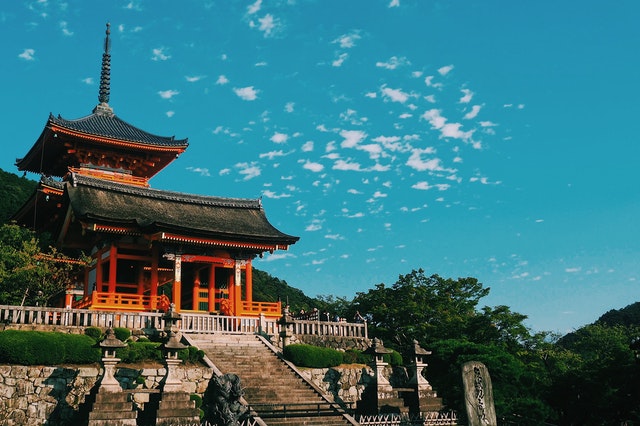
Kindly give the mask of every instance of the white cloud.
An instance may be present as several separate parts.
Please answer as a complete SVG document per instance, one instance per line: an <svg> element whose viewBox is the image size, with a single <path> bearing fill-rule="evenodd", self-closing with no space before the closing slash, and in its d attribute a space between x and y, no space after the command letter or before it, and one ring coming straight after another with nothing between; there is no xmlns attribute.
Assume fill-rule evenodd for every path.
<svg viewBox="0 0 640 426"><path fill-rule="evenodd" d="M93 85L94 83L94 79L92 77L89 77L82 79L82 82L88 85Z"/></svg>
<svg viewBox="0 0 640 426"><path fill-rule="evenodd" d="M388 6L389 8L398 7L400 6L400 0L391 0Z"/></svg>
<svg viewBox="0 0 640 426"><path fill-rule="evenodd" d="M312 162L308 160L307 160L303 166L303 168L314 172L319 172L323 170L325 166L321 164L316 162Z"/></svg>
<svg viewBox="0 0 640 426"><path fill-rule="evenodd" d="M282 143L286 143L288 139L288 135L283 133L275 132L273 136L269 139L273 142L278 144Z"/></svg>
<svg viewBox="0 0 640 426"><path fill-rule="evenodd" d="M313 219L309 225L308 224L304 231L314 232L312 231L317 231L321 229L322 229L322 220L318 219Z"/></svg>
<svg viewBox="0 0 640 426"><path fill-rule="evenodd" d="M72 36L74 33L68 29L68 23L65 21L61 21L59 24L60 28L62 31L63 35L68 36Z"/></svg>
<svg viewBox="0 0 640 426"><path fill-rule="evenodd" d="M155 61L163 61L167 60L171 58L171 56L165 53L164 49L166 48L163 47L159 48L154 48L152 51L152 55L151 59Z"/></svg>
<svg viewBox="0 0 640 426"><path fill-rule="evenodd" d="M565 272L570 273L576 273L581 271L581 268L579 267L573 267L571 268L567 268L566 267Z"/></svg>
<svg viewBox="0 0 640 426"><path fill-rule="evenodd" d="M341 53L338 57L338 58L333 60L332 62L332 66L335 67L340 67L348 57L348 54L346 53Z"/></svg>
<svg viewBox="0 0 640 426"><path fill-rule="evenodd" d="M223 168L225 169L221 169L218 174L221 176L227 175L231 173L231 169L227 168Z"/></svg>
<svg viewBox="0 0 640 426"><path fill-rule="evenodd" d="M264 33L264 37L272 36L279 24L278 20L270 14L267 14L263 17L258 19L259 23L259 30Z"/></svg>
<svg viewBox="0 0 640 426"><path fill-rule="evenodd" d="M17 56L20 58L29 61L35 60L34 54L35 56L35 50L33 49L27 48L29 49L25 49L22 53Z"/></svg>
<svg viewBox="0 0 640 426"><path fill-rule="evenodd" d="M164 90L166 91L161 91L157 92L160 96L161 98L166 99L170 99L175 96L179 94L181 92L174 90Z"/></svg>
<svg viewBox="0 0 640 426"><path fill-rule="evenodd" d="M364 144L366 145L361 145L357 146L358 149L364 151L368 153L370 158L372 159L376 159L380 158L381 154L383 153L383 151L382 147L378 144Z"/></svg>
<svg viewBox="0 0 640 426"><path fill-rule="evenodd" d="M341 148L354 148L360 142L368 136L365 132L358 130L341 130L340 135L345 139L341 144Z"/></svg>
<svg viewBox="0 0 640 426"><path fill-rule="evenodd" d="M293 102L287 102L285 105L284 110L289 113L292 113L294 110L295 103Z"/></svg>
<svg viewBox="0 0 640 426"><path fill-rule="evenodd" d="M448 66L444 66L438 69L438 72L443 76L447 75L454 67L453 65L446 65Z"/></svg>
<svg viewBox="0 0 640 426"><path fill-rule="evenodd" d="M257 99L257 95L259 91L255 89L252 85L247 87L241 88L234 88L234 92L235 92L237 96L244 100L248 101L252 101Z"/></svg>
<svg viewBox="0 0 640 426"><path fill-rule="evenodd" d="M220 75L217 80L215 84L218 85L223 85L228 83L230 81L224 75Z"/></svg>
<svg viewBox="0 0 640 426"><path fill-rule="evenodd" d="M344 240L344 237L339 234L327 234L323 237L327 239L338 240ZM324 263L324 260L323 261Z"/></svg>
<svg viewBox="0 0 640 426"><path fill-rule="evenodd" d="M431 124L433 128L437 129L441 129L445 124L447 120L445 117L441 116L441 111L438 109L432 109L425 112L421 117L425 119Z"/></svg>
<svg viewBox="0 0 640 426"><path fill-rule="evenodd" d="M375 67L379 67L384 68L389 70L393 70L400 66L409 65L410 63L406 58L402 57L399 58L395 56L393 56L386 62L377 62Z"/></svg>
<svg viewBox="0 0 640 426"><path fill-rule="evenodd" d="M291 258L295 258L296 256L292 253L272 253L274 254L269 254L261 260L269 262L274 261Z"/></svg>
<svg viewBox="0 0 640 426"><path fill-rule="evenodd" d="M190 82L195 82L199 81L205 77L203 76L185 76L186 81L192 83Z"/></svg>
<svg viewBox="0 0 640 426"><path fill-rule="evenodd" d="M440 171L444 170L441 164L441 160L438 158L423 159L421 154L429 154L433 152L433 150L429 148L425 149L419 149L417 148L412 150L412 153L406 163L410 167L418 171Z"/></svg>
<svg viewBox="0 0 640 426"><path fill-rule="evenodd" d="M464 115L464 119L472 119L476 117L480 111L481 110L481 106L479 105L474 105L471 110L466 114Z"/></svg>
<svg viewBox="0 0 640 426"><path fill-rule="evenodd" d="M302 145L301 150L304 152L308 152L313 151L314 147L314 142L312 141L307 141Z"/></svg>
<svg viewBox="0 0 640 426"><path fill-rule="evenodd" d="M393 89L386 87L382 87L381 91L384 97L389 99L394 102L398 102L403 103L407 101L410 95L406 93L399 89Z"/></svg>
<svg viewBox="0 0 640 426"><path fill-rule="evenodd" d="M208 168L204 168L190 166L185 169L194 173L200 174L202 176L210 176L210 173Z"/></svg>
<svg viewBox="0 0 640 426"><path fill-rule="evenodd" d="M261 8L262 2L262 0L256 0L255 3L252 4L247 7L247 14L249 14L249 15L257 13Z"/></svg>
<svg viewBox="0 0 640 426"><path fill-rule="evenodd" d="M270 190L266 190L262 192L262 193L264 197L273 199L290 198L292 194L286 194L284 193L278 194Z"/></svg>
<svg viewBox="0 0 640 426"><path fill-rule="evenodd" d="M481 121L479 122L480 126L485 127L493 127L498 125L490 121Z"/></svg>
<svg viewBox="0 0 640 426"><path fill-rule="evenodd" d="M472 100L473 96L473 92L472 92L468 89L462 89L461 91L463 92L464 96L460 98L459 103L468 103Z"/></svg>
<svg viewBox="0 0 640 426"><path fill-rule="evenodd" d="M339 37L332 42L332 43L336 44L336 43L340 45L340 48L346 49L354 47L357 40L358 40L362 37L358 34L356 33L353 33L349 34L345 34Z"/></svg>
<svg viewBox="0 0 640 426"><path fill-rule="evenodd" d="M272 151L264 153L259 153L259 158L267 158L270 160L272 160L277 157L282 157L286 155L282 150L277 150L279 151Z"/></svg>
<svg viewBox="0 0 640 426"><path fill-rule="evenodd" d="M175 115L175 111L171 111L171 110L165 113L168 118L170 118L174 116Z"/></svg>
<svg viewBox="0 0 640 426"><path fill-rule="evenodd" d="M257 166L255 162L248 163L243 161L242 163L238 163L234 166L239 170L239 174L244 175L243 180L249 180L258 176L261 174L261 170L259 166Z"/></svg>
<svg viewBox="0 0 640 426"><path fill-rule="evenodd" d="M377 93L375 92L369 92L365 94L365 98L366 97L374 99L377 98Z"/></svg>
<svg viewBox="0 0 640 426"><path fill-rule="evenodd" d="M344 160L339 159L333 164L335 165L331 168L335 170L352 171L362 171L360 164L355 162L348 162Z"/></svg>

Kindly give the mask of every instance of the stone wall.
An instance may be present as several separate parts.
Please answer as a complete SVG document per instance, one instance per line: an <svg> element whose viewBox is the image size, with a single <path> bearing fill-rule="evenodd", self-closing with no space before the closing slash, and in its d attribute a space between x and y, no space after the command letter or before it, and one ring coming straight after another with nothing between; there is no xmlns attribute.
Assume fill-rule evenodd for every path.
<svg viewBox="0 0 640 426"><path fill-rule="evenodd" d="M326 347L338 350L344 350L355 349L363 351L367 349L370 345L370 341L366 339L349 337L324 335L293 335L290 339L290 344L305 344L322 347ZM278 342L280 347L282 342Z"/></svg>
<svg viewBox="0 0 640 426"><path fill-rule="evenodd" d="M76 419L81 416L83 410L87 411L87 395L96 390L95 386L102 373L102 369L98 365L76 367L64 366L30 366L0 365L0 426L45 425L77 424ZM139 368L123 365L116 369L116 378L124 389L137 389L141 392L132 391L134 401L142 409L149 400L149 390L158 389L162 380L166 375L166 369L162 366L147 368ZM176 371L176 375L183 383L184 391L202 396L206 390L212 375L211 369L205 367L181 366Z"/></svg>
<svg viewBox="0 0 640 426"><path fill-rule="evenodd" d="M370 367L362 365L345 366L319 369L313 368L298 368L305 377L327 393L333 395L335 401L350 404L355 404L358 400L362 399L362 394L367 386L375 384L374 373Z"/></svg>

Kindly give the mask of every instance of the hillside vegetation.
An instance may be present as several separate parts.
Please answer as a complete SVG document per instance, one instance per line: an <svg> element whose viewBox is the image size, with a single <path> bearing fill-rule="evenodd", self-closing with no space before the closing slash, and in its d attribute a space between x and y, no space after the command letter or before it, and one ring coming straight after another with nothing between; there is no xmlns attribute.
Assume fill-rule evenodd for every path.
<svg viewBox="0 0 640 426"><path fill-rule="evenodd" d="M9 219L24 203L35 190L37 182L23 177L19 177L15 174L4 171L0 168L0 223L6 223Z"/></svg>
<svg viewBox="0 0 640 426"><path fill-rule="evenodd" d="M507 306L483 306L481 302L491 290L473 277L450 279L418 269L399 276L394 284L379 283L349 299L329 295L310 297L286 282L259 270L254 270L254 299L260 301L281 301L290 305L292 311L317 309L350 319L358 312L366 318L370 337L382 338L385 346L397 351L410 361L409 350L415 340L433 353L426 359L429 364L426 375L448 408L456 410L464 423L465 404L460 375L461 364L473 360L483 362L491 374L499 425L605 425L640 424L640 369L633 349L640 351L640 303L635 303L621 309L609 311L592 323L562 337L549 332L534 332L525 326L526 315L513 311ZM25 304L43 304L67 271L57 269L33 258L41 247L39 238L31 231L9 224L0 227L0 304L16 304L27 293ZM28 186L36 184L5 173L0 178L26 185L24 190L15 189L13 202L4 206L3 217L8 217L29 195ZM41 287L25 292L25 283L42 283ZM40 299L31 297L41 292Z"/></svg>

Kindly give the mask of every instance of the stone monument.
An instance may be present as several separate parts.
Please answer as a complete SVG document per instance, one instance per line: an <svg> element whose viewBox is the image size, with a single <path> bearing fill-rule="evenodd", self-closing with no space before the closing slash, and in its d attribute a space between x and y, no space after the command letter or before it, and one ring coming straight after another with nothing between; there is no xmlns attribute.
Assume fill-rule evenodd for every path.
<svg viewBox="0 0 640 426"><path fill-rule="evenodd" d="M480 362L476 361L471 361L466 363L462 367L462 374L463 386L465 394L465 403L469 426L497 426L497 422L493 398L493 394L491 380L486 366Z"/></svg>

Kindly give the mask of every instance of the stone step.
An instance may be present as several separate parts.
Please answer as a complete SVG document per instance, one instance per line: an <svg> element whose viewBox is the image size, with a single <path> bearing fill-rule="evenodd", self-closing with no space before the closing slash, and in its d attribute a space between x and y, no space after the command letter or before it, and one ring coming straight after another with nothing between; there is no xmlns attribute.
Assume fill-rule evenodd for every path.
<svg viewBox="0 0 640 426"><path fill-rule="evenodd" d="M221 372L236 374L240 379L246 401L265 421L269 426L318 425L330 426L348 424L341 414L333 410L330 404L261 341L254 336L216 336L209 338L199 338L191 336L194 345L203 350ZM279 412L277 407L289 404L289 413ZM320 412L307 415L320 407ZM299 408L296 414L293 404ZM310 411L304 412L306 406Z"/></svg>
<svg viewBox="0 0 640 426"><path fill-rule="evenodd" d="M114 421L126 419L137 419L137 412L129 410L123 411L96 411L94 408L89 414L89 420L110 420Z"/></svg>

